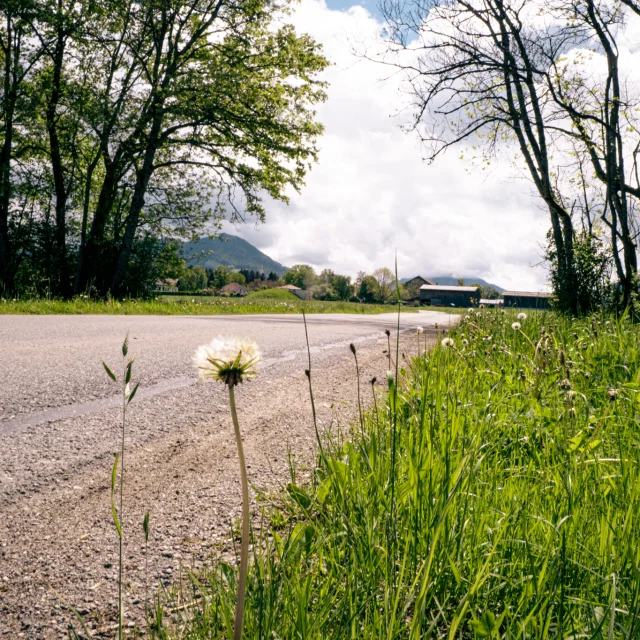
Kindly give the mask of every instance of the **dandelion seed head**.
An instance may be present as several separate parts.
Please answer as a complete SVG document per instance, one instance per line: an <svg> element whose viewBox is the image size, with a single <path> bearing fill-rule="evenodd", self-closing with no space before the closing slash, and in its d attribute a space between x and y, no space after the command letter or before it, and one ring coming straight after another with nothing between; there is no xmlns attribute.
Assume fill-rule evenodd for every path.
<svg viewBox="0 0 640 640"><path fill-rule="evenodd" d="M453 339L447 337L442 340L441 345L446 348L450 348L455 346Z"/></svg>
<svg viewBox="0 0 640 640"><path fill-rule="evenodd" d="M526 313L522 312L517 315L518 320L526 320L527 318L527 317Z"/></svg>
<svg viewBox="0 0 640 640"><path fill-rule="evenodd" d="M416 329L416 330L418 334L422 334L424 330L423 331L423 327L419 326Z"/></svg>
<svg viewBox="0 0 640 640"><path fill-rule="evenodd" d="M462 340L462 343L463 347L467 347L468 345L468 341L466 338Z"/></svg>
<svg viewBox="0 0 640 640"><path fill-rule="evenodd" d="M511 327L514 331L518 331L521 330L521 326L519 322L516 322L512 323Z"/></svg>
<svg viewBox="0 0 640 640"><path fill-rule="evenodd" d="M255 366L261 361L261 353L256 343L252 340L233 338L225 338L221 336L213 339L209 345L200 345L193 356L193 362L201 379L212 379L232 386L255 377L259 374Z"/></svg>
<svg viewBox="0 0 640 640"><path fill-rule="evenodd" d="M468 313L471 314L472 314L474 310L472 309L474 308L468 308Z"/></svg>

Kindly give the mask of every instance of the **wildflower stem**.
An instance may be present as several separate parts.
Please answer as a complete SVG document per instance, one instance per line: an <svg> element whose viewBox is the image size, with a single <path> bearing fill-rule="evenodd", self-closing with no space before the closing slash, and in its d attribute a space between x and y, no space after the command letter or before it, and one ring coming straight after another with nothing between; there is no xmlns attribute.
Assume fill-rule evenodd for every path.
<svg viewBox="0 0 640 640"><path fill-rule="evenodd" d="M250 514L249 513L249 495L247 474L241 436L236 409L234 391L234 385L229 385L229 397L231 414L233 422L237 446L241 478L243 503L242 508L242 531L240 567L237 602L236 607L234 633L234 640L241 640L242 635L248 559Z"/></svg>
<svg viewBox="0 0 640 640"><path fill-rule="evenodd" d="M303 309L302 311L308 355L308 368L306 372L309 384L310 398L316 438L318 445L321 458L324 459L324 453L317 425L317 417L312 387L311 374L311 357L307 326L305 310Z"/></svg>
<svg viewBox="0 0 640 640"><path fill-rule="evenodd" d="M364 424L362 408L361 402L360 381L359 368L356 350L352 343L351 349L354 356L356 368L357 386L357 395L358 401L359 417L361 432L362 437L364 438Z"/></svg>

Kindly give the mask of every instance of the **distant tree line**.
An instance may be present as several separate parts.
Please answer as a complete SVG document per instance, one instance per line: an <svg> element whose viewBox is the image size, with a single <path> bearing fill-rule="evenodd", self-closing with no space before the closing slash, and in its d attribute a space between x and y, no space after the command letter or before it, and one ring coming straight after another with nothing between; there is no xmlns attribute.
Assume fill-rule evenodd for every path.
<svg viewBox="0 0 640 640"><path fill-rule="evenodd" d="M325 99L324 84L316 79L327 64L316 42L279 20L290 0L184 0L144 2L129 0L8 0L0 4L0 293L31 291L65 297L90 291L100 296L145 293L159 277L175 277L179 259L172 242L162 238L193 238L227 218L242 214L264 219L263 195L285 201L289 187L299 188L317 153L316 141L323 128L316 120L315 105Z"/></svg>

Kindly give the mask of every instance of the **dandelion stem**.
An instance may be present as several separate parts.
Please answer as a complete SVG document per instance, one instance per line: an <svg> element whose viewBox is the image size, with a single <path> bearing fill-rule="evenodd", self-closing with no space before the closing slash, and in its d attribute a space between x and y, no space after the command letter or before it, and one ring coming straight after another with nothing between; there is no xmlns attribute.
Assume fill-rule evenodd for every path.
<svg viewBox="0 0 640 640"><path fill-rule="evenodd" d="M249 513L249 495L247 474L240 430L237 416L234 393L234 385L229 385L229 395L230 407L235 433L241 477L243 503L242 508L242 532L240 566L237 603L236 608L234 632L234 640L241 640L242 635L248 559L250 514Z"/></svg>
<svg viewBox="0 0 640 640"><path fill-rule="evenodd" d="M351 344L350 347L352 352L354 356L356 368L357 386L357 395L358 401L359 417L361 432L362 437L364 438L364 425L362 409L361 403L360 380L359 369L357 355L356 350L354 344Z"/></svg>
<svg viewBox="0 0 640 640"><path fill-rule="evenodd" d="M308 379L312 411L315 433L320 453L322 459L324 459L324 453L317 425L317 418L315 404L313 394L311 376L311 357L307 326L305 310L303 309L302 311L308 355L308 368L305 373Z"/></svg>

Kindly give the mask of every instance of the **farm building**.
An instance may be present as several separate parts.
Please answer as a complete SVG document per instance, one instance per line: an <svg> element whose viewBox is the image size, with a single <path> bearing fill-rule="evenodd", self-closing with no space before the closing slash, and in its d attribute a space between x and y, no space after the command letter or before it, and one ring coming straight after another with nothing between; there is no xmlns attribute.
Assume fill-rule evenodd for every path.
<svg viewBox="0 0 640 640"><path fill-rule="evenodd" d="M551 309L551 304L552 294L543 292L503 291L504 308L523 308L546 309Z"/></svg>
<svg viewBox="0 0 640 640"><path fill-rule="evenodd" d="M226 295L243 297L248 295L248 290L243 286L236 282L232 282L220 288L220 293Z"/></svg>
<svg viewBox="0 0 640 640"><path fill-rule="evenodd" d="M433 306L445 306L464 307L475 306L478 302L480 298L478 287L472 286L452 286L422 285L420 288L420 303Z"/></svg>
<svg viewBox="0 0 640 640"><path fill-rule="evenodd" d="M420 287L423 285L435 285L435 283L421 276L417 276L403 283L402 287L403 293L403 297L406 301L411 302L418 301L420 298Z"/></svg>
<svg viewBox="0 0 640 640"><path fill-rule="evenodd" d="M504 302L502 298L496 299L480 299L480 305L489 308L497 308L502 306Z"/></svg>

